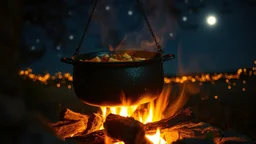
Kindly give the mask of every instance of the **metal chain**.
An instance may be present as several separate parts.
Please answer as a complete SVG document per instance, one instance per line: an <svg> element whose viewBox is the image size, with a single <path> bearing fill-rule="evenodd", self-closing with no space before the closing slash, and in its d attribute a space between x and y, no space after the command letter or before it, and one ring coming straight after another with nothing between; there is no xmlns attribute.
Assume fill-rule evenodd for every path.
<svg viewBox="0 0 256 144"><path fill-rule="evenodd" d="M93 6L92 11L91 10L90 15L85 27L84 32L83 30L83 34L79 43L76 49L74 54L73 55L73 56L78 55L83 41L88 28L92 18L95 10L98 3L98 0L95 0L95 2ZM146 15L142 6L140 0L137 0L137 3L145 20L148 27L155 43L157 48L160 53L163 53L163 51L161 47L157 41L157 40L151 27Z"/></svg>
<svg viewBox="0 0 256 144"><path fill-rule="evenodd" d="M144 18L149 29L155 43L157 48L160 53L163 53L163 51L159 43L158 43L153 31L148 20L144 10L141 4L140 0L137 0L137 3Z"/></svg>
<svg viewBox="0 0 256 144"><path fill-rule="evenodd" d="M89 18L86 24L85 28L83 32L83 34L79 43L76 49L74 54L73 55L73 56L78 55L83 41L88 28L91 20L93 16L95 10L98 2L98 0L95 0L92 10L90 13Z"/></svg>

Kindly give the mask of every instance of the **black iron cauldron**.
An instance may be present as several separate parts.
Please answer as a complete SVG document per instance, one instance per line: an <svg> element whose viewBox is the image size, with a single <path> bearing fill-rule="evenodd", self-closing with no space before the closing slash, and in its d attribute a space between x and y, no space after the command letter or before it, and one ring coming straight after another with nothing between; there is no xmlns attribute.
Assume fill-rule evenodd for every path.
<svg viewBox="0 0 256 144"><path fill-rule="evenodd" d="M123 53L123 51L113 52L97 52L82 54L73 57L73 59L69 58L63 58L62 61L69 64L73 64L73 78L74 90L78 98L83 102L90 105L97 106L109 106L132 105L139 104L148 102L153 100L161 93L164 83L164 79L163 62L174 58L174 55L171 54L163 55L157 52L142 51L130 50L125 50L126 53L137 57L141 57L150 58L150 59L142 61L132 62L82 62L78 60L83 59L89 59L106 54L117 53Z"/></svg>
<svg viewBox="0 0 256 144"><path fill-rule="evenodd" d="M170 54L164 55L160 45L159 45L146 16L139 0L136 1L140 9L148 27L150 31L157 48L158 48L158 52L141 51L133 50L124 50L127 54L137 57L150 58L144 61L130 62L82 62L78 60L90 59L98 56L102 56L106 54L119 53L125 52L124 51L106 52L96 52L83 54L79 54L82 43L96 7L98 0L95 0L93 7L88 20L85 27L82 37L78 46L72 58L62 58L61 60L66 63L73 65L73 79L74 89L77 96L80 100L87 104L95 106L112 106L135 105L145 103L153 100L161 93L164 83L164 79L163 62L174 58L174 55Z"/></svg>

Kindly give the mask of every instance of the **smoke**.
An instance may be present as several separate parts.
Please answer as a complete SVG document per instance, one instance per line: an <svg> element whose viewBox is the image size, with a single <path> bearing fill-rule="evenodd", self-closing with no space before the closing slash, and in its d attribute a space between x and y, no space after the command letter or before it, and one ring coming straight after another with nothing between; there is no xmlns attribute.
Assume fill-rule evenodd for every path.
<svg viewBox="0 0 256 144"><path fill-rule="evenodd" d="M101 41L104 47L110 47L121 49L136 49L152 51L156 51L156 45L153 39L149 29L139 8L135 1L128 1L128 0L120 2L115 0L115 4L111 4L111 2L107 0L108 1L100 1L97 7L100 11L95 11L96 22L101 24L100 30L101 32ZM164 45L166 37L169 36L170 32L174 33L177 29L177 23L175 17L170 13L165 0L158 1L148 0L150 1L142 0L141 3L147 17L157 40L160 45Z"/></svg>

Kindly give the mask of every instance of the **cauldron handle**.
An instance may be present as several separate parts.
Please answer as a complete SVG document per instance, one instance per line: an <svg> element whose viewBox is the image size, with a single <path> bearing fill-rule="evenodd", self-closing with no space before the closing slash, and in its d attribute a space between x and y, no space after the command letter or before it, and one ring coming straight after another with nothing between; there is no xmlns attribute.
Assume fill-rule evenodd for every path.
<svg viewBox="0 0 256 144"><path fill-rule="evenodd" d="M173 54L167 54L162 56L161 55L161 59L163 62L166 61L170 60L175 58L175 55Z"/></svg>
<svg viewBox="0 0 256 144"><path fill-rule="evenodd" d="M157 49L159 53L164 53L160 45L157 40L153 31L147 17L145 13L145 11L142 6L140 0L137 0L137 5L138 5L142 15L143 16L149 30L156 45Z"/></svg>
<svg viewBox="0 0 256 144"><path fill-rule="evenodd" d="M68 64L74 64L75 62L72 58L68 58L64 57L65 58L61 58L61 61Z"/></svg>
<svg viewBox="0 0 256 144"><path fill-rule="evenodd" d="M92 18L98 2L98 0L95 0L93 7L90 13L89 18L85 26L85 28L83 32L82 36L78 45L73 55L74 56L78 55L80 53L80 49L82 45L82 43L83 41L88 28Z"/></svg>

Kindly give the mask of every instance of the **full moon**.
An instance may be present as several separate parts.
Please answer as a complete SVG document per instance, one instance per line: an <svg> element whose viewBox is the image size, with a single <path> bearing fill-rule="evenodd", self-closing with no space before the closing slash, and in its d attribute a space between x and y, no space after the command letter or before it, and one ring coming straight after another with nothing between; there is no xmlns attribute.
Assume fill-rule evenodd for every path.
<svg viewBox="0 0 256 144"><path fill-rule="evenodd" d="M215 25L217 22L217 20L215 16L208 16L206 20L207 24L211 26Z"/></svg>

